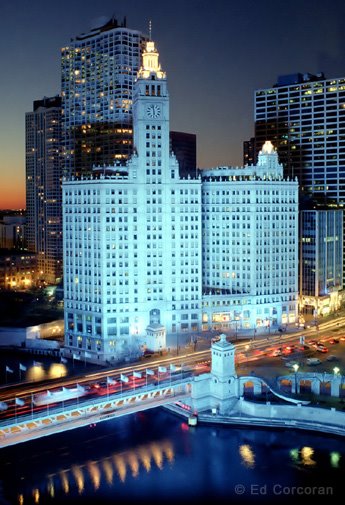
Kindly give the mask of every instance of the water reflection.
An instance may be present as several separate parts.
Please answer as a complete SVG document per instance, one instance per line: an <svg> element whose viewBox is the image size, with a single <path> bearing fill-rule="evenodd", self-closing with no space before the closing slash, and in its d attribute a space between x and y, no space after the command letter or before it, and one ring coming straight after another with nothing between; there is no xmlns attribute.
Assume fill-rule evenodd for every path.
<svg viewBox="0 0 345 505"><path fill-rule="evenodd" d="M78 492L81 495L84 489L84 478L83 473L81 468L75 465L73 465L71 469L73 475L77 486Z"/></svg>
<svg viewBox="0 0 345 505"><path fill-rule="evenodd" d="M54 498L55 494L54 487L54 483L51 477L50 477L48 481L47 492L48 490L48 495L52 498Z"/></svg>
<svg viewBox="0 0 345 505"><path fill-rule="evenodd" d="M69 493L69 483L68 478L67 471L61 471L59 475L60 475L60 479L63 491L67 494Z"/></svg>
<svg viewBox="0 0 345 505"><path fill-rule="evenodd" d="M302 464L306 466L312 466L316 465L316 463L312 458L314 451L315 450L310 447L303 447L301 450L301 452Z"/></svg>
<svg viewBox="0 0 345 505"><path fill-rule="evenodd" d="M65 494L69 494L75 488L80 495L85 491L85 482L91 482L94 491L98 490L102 484L103 478L109 487L114 484L114 475L117 474L119 481L124 483L129 473L133 478L137 478L141 470L146 472L150 472L155 464L157 468L162 469L165 461L169 463L173 462L174 458L174 448L169 440L162 441L139 446L135 449L119 453L115 453L109 456L96 461L88 461L83 464L73 465L69 468L62 470L55 474L50 474L47 478L47 493L50 498L56 498L58 489L61 489ZM33 488L32 493L34 503L39 503L40 497L40 492L38 488ZM18 497L18 505L24 505L24 497L21 493Z"/></svg>
<svg viewBox="0 0 345 505"><path fill-rule="evenodd" d="M306 446L305 446L300 449L296 448L290 450L289 453L292 460L295 464L306 466L315 466L316 462L313 458L314 453L314 449L310 447Z"/></svg>
<svg viewBox="0 0 345 505"><path fill-rule="evenodd" d="M331 452L330 454L330 458L331 466L334 468L338 468L341 456L339 452Z"/></svg>
<svg viewBox="0 0 345 505"><path fill-rule="evenodd" d="M113 468L111 463L108 458L107 460L102 461L103 470L105 475L106 481L109 486L111 486L113 482Z"/></svg>
<svg viewBox="0 0 345 505"><path fill-rule="evenodd" d="M255 457L254 453L252 449L249 445L245 444L244 444L240 446L239 451L240 455L242 459L242 463L248 468L254 468L255 464Z"/></svg>
<svg viewBox="0 0 345 505"><path fill-rule="evenodd" d="M101 479L101 474L98 466L96 462L89 462L88 461L87 466L91 481L93 484L94 490L96 490L99 488Z"/></svg>
<svg viewBox="0 0 345 505"><path fill-rule="evenodd" d="M39 503L40 495L39 489L37 488L34 489L32 494L33 494L34 503Z"/></svg>

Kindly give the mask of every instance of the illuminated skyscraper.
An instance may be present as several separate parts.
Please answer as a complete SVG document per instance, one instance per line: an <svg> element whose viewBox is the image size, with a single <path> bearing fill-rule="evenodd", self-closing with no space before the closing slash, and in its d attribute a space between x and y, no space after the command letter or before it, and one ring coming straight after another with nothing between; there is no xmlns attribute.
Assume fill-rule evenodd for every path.
<svg viewBox="0 0 345 505"><path fill-rule="evenodd" d="M61 91L62 91L64 164L64 175L90 175L93 165L112 165L117 162L124 165L132 151L132 96L134 82L140 65L142 49L146 38L138 30L127 29L125 20L120 24L114 18L102 26L93 29L76 37L70 44L61 50L62 73Z"/></svg>
<svg viewBox="0 0 345 505"><path fill-rule="evenodd" d="M255 95L255 145L257 154L266 140L270 140L277 148L279 158L283 165L286 175L298 177L301 191L308 195L312 195L320 200L325 200L345 204L345 186L343 182L345 178L345 78L326 79L323 74L314 75L308 74L294 74L279 77L276 85L271 88L256 90Z"/></svg>
<svg viewBox="0 0 345 505"><path fill-rule="evenodd" d="M61 100L59 96L49 98L45 97L41 100L35 101L33 105L33 112L26 113L26 215L27 219L26 226L26 238L29 251L37 253L37 261L40 278L45 280L49 283L56 283L61 279L62 271L62 214L61 173L62 169L61 160Z"/></svg>

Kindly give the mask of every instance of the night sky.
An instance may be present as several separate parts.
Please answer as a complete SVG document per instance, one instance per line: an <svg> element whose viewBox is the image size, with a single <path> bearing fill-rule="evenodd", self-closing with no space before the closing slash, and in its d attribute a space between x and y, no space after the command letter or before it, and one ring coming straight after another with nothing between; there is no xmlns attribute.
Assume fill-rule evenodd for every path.
<svg viewBox="0 0 345 505"><path fill-rule="evenodd" d="M167 73L170 95L171 129L197 134L199 168L221 165L242 165L242 142L253 136L253 99L255 89L272 86L280 75L299 72L324 72L327 77L345 77L345 0L303 0L172 0L56 0L0 0L0 208L25 207L25 112L32 111L32 101L60 93L60 49L77 35L92 28L99 18L114 16L120 19L127 15L127 27L148 32L148 20L152 19L152 37L158 47L162 67Z"/></svg>

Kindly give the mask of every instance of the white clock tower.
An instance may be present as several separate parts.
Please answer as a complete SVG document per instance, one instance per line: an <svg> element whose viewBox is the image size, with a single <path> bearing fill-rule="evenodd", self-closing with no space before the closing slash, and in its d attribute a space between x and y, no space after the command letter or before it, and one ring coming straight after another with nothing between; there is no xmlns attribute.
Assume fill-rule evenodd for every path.
<svg viewBox="0 0 345 505"><path fill-rule="evenodd" d="M159 62L159 54L153 41L148 41L143 54L143 64L139 71L135 86L133 108L134 142L134 148L139 159L138 176L141 181L144 173L146 182L160 183L169 181L175 169L171 170L170 165L169 114L169 97L167 87L166 73L162 71ZM176 178L178 173L174 173L172 179Z"/></svg>

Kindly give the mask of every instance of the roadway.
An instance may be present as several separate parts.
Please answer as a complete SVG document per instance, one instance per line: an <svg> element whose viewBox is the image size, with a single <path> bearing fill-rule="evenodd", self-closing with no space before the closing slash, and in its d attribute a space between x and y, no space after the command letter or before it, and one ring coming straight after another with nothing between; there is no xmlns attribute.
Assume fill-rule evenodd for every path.
<svg viewBox="0 0 345 505"><path fill-rule="evenodd" d="M166 380L177 374L183 376L200 374L210 370L210 342L205 340L197 343L199 347L206 346L207 348L177 356L160 357L154 360L127 365L117 368L110 368L77 376L73 376L36 383L21 383L1 388L0 401L8 407L0 412L0 420L10 417L16 417L33 410L38 410L47 406L38 406L33 401L36 396L51 391L57 391L63 388L75 388L77 384L85 389L87 393L97 396L133 389L141 385L157 384L160 380ZM318 329L314 327L299 332L267 336L262 338L235 342L237 370L239 375L249 375L253 373L260 376L270 378L290 372L285 363L284 359L290 358L299 363L300 367L305 366L307 356L318 356L323 362L315 367L310 367L312 371L331 371L336 364L341 370L345 370L345 341L340 341L335 344L329 344L330 339L342 336L345 324L345 317L341 317L334 320L319 324ZM327 361L326 356L313 349L302 351L298 346L301 335L305 336L305 341L315 339L324 341L331 350L326 354L335 356L334 361ZM282 355L276 357L270 356L276 349L282 349ZM288 353L287 347L295 346L294 352ZM121 380L121 373L124 378L129 380ZM158 371L165 368L166 372ZM175 369L171 371L170 364Z"/></svg>

